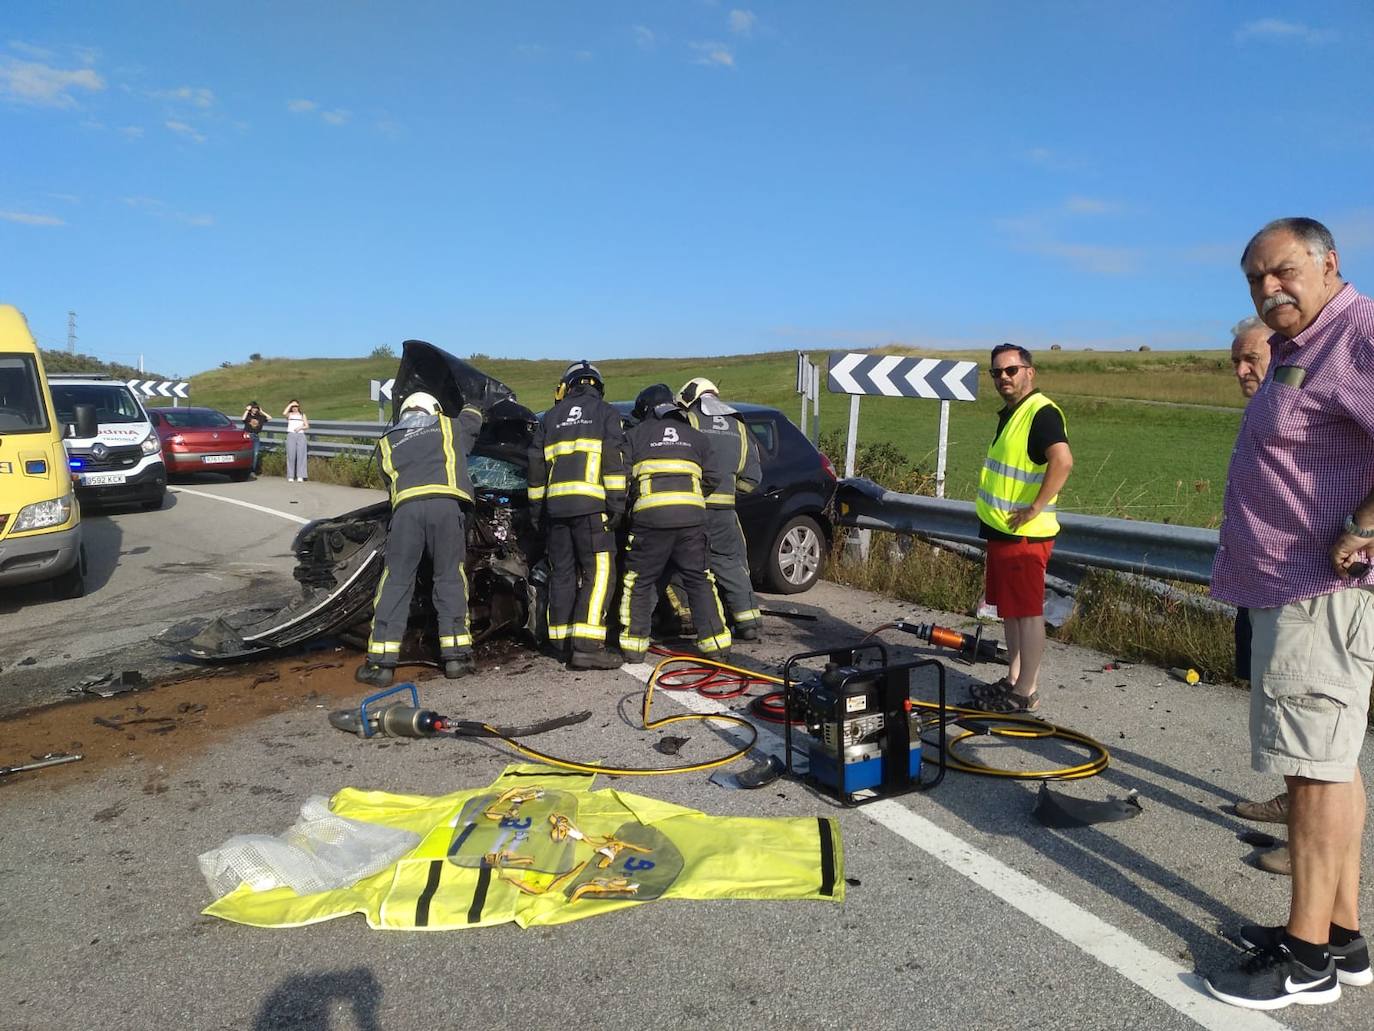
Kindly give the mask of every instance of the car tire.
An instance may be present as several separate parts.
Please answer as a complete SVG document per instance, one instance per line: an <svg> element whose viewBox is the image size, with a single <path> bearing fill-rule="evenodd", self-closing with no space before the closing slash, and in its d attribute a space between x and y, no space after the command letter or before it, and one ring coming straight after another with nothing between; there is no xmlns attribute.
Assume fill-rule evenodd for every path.
<svg viewBox="0 0 1374 1031"><path fill-rule="evenodd" d="M252 471L234 471L228 474L230 479L235 482L244 482L250 479L252 475Z"/></svg>
<svg viewBox="0 0 1374 1031"><path fill-rule="evenodd" d="M82 545L79 553L77 562L68 570L51 581L51 588L53 596L60 600L68 600L82 597L85 593L85 578L86 558L84 545Z"/></svg>
<svg viewBox="0 0 1374 1031"><path fill-rule="evenodd" d="M146 500L140 503L141 507L145 510L150 511L161 509L166 493L165 489L155 497Z"/></svg>
<svg viewBox="0 0 1374 1031"><path fill-rule="evenodd" d="M777 534L769 551L766 578L767 587L772 593L793 594L809 590L819 578L825 550L825 535L816 519L807 515L798 515L789 520Z"/></svg>

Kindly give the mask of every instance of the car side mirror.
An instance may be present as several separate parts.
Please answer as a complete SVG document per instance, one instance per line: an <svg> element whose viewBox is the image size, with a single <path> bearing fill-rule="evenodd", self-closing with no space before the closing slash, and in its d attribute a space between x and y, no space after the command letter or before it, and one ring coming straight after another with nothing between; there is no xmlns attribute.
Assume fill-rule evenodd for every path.
<svg viewBox="0 0 1374 1031"><path fill-rule="evenodd" d="M74 422L66 426L65 435L79 439L86 439L96 436L98 432L98 425L95 407L89 404L76 404L73 411Z"/></svg>
<svg viewBox="0 0 1374 1031"><path fill-rule="evenodd" d="M162 418L157 412L153 411L149 413L150 422L155 426L161 425Z"/></svg>

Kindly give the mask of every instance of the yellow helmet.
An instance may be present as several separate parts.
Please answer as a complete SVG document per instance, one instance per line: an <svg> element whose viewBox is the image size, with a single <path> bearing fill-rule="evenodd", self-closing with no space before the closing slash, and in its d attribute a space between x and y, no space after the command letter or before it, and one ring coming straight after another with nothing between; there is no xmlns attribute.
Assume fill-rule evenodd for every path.
<svg viewBox="0 0 1374 1031"><path fill-rule="evenodd" d="M704 377L695 377L687 382L680 390L678 396L679 403L685 407L690 405L706 393L719 394L717 386L710 380Z"/></svg>

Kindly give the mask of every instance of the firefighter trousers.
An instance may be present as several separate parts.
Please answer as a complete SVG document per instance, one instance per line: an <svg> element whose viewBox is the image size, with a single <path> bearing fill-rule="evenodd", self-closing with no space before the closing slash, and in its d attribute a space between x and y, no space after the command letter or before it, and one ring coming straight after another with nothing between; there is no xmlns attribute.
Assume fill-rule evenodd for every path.
<svg viewBox="0 0 1374 1031"><path fill-rule="evenodd" d="M745 540L741 526L734 508L708 507L706 513L706 527L709 549L709 567L714 575L716 586L733 625L737 629L759 626L761 615L753 592Z"/></svg>
<svg viewBox="0 0 1374 1031"><path fill-rule="evenodd" d="M594 651L605 646L607 608L615 583L614 555L616 538L603 513L593 513L564 519L549 519L547 538L547 552L550 569L548 592L548 637L554 643L569 642L576 651Z"/></svg>
<svg viewBox="0 0 1374 1031"><path fill-rule="evenodd" d="M374 600L374 617L368 647L368 662L389 667L397 665L401 644L406 632L418 567L426 551L430 554L433 571L433 602L437 615L441 660L449 660L471 649L465 564L465 521L460 503L456 498L437 496L411 499L394 510L386 544L384 569Z"/></svg>
<svg viewBox="0 0 1374 1031"><path fill-rule="evenodd" d="M649 647L652 613L658 597L659 579L670 562L680 572L696 630L698 648L707 655L724 651L731 646L732 640L715 586L715 579L707 566L708 552L705 527L635 529L629 536L625 554L625 571L620 612L620 644L627 661L639 661Z"/></svg>

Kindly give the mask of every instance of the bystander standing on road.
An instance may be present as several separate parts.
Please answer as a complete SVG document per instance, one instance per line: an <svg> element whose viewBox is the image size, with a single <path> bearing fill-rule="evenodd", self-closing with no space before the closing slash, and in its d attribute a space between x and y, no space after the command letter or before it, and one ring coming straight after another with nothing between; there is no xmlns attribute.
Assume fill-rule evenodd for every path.
<svg viewBox="0 0 1374 1031"><path fill-rule="evenodd" d="M1037 682L1045 645L1043 609L1046 567L1059 526L1056 516L1056 497L1066 482L1073 465L1062 409L1037 389L1031 352L1006 342L992 349L990 375L1006 405L1000 410L997 430L981 470L976 507L980 523L980 536L987 541L985 597L1004 622L1009 661L1009 675L999 682L974 689L972 705L985 711L1003 713L1035 711L1039 705Z"/></svg>
<svg viewBox="0 0 1374 1031"><path fill-rule="evenodd" d="M1232 328L1231 363L1242 394L1248 400L1254 397L1264 379L1270 360L1270 339L1272 332L1258 316L1248 316ZM1285 791L1265 801L1241 801L1234 807L1237 815L1244 819L1274 823L1286 823L1288 799ZM1248 609L1240 605L1235 624L1235 669L1237 678L1249 681L1251 677L1251 629ZM1269 872L1286 876L1292 871L1287 845L1260 854L1257 861L1259 867Z"/></svg>
<svg viewBox="0 0 1374 1031"><path fill-rule="evenodd" d="M1331 232L1313 219L1297 218L1270 222L1251 239L1240 259L1257 312L1273 333L1270 371L1246 409L1228 472L1220 539L1212 576L1212 595L1250 609L1252 631L1251 763L1258 772L1285 776L1293 886L1286 926L1247 925L1237 936L1251 950L1237 967L1207 977L1207 990L1228 1003L1260 1010L1338 1000L1342 985L1374 982L1359 922L1359 884L1365 796L1358 760L1366 729L1374 656L1374 589L1367 566L1374 543L1374 302L1344 282Z"/></svg>
<svg viewBox="0 0 1374 1031"><path fill-rule="evenodd" d="M283 415L287 419L286 448L287 478L288 482L305 482L308 478L308 446L306 432L309 428L309 422L302 410L298 400L292 399L285 408Z"/></svg>
<svg viewBox="0 0 1374 1031"><path fill-rule="evenodd" d="M260 433L268 421L268 416L261 409L258 402L254 400L249 403L245 409L242 418L242 423L245 431L251 435L253 450L253 473L260 473Z"/></svg>

